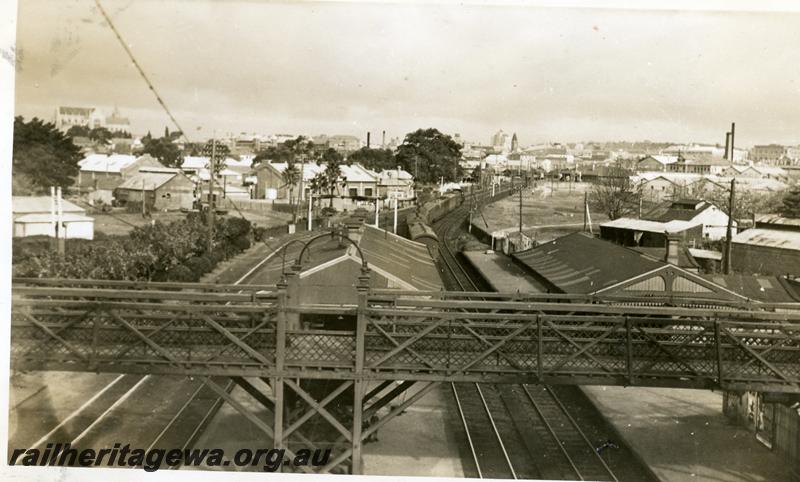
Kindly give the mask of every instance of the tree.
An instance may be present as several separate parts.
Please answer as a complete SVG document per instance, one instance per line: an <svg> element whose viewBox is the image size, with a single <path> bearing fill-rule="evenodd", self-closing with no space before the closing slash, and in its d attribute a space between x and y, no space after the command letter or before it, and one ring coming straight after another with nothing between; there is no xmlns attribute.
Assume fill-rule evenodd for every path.
<svg viewBox="0 0 800 482"><path fill-rule="evenodd" d="M282 177L284 184L289 190L289 200L291 206L294 202L293 193L295 186L299 183L301 174L297 166L292 162L287 165L286 169L282 172ZM297 216L296 209L292 209L293 223L295 223Z"/></svg>
<svg viewBox="0 0 800 482"><path fill-rule="evenodd" d="M74 183L74 179L79 173L78 162L81 158L81 153L79 148L73 144L72 138L59 131L52 123L46 123L35 117L26 123L22 117L18 115L14 122L13 145L13 175L25 177L25 182L21 180L14 185L29 185L39 192L47 191L50 186L68 187Z"/></svg>
<svg viewBox="0 0 800 482"><path fill-rule="evenodd" d="M395 157L398 164L404 169L414 175L416 182L436 183L442 176L447 181L456 181L461 176L461 168L459 162L461 158L461 146L448 135L444 134L433 128L423 129L407 134L402 145L398 149Z"/></svg>
<svg viewBox="0 0 800 482"><path fill-rule="evenodd" d="M88 137L90 130L88 126L80 125L73 125L67 130L66 135L72 137Z"/></svg>
<svg viewBox="0 0 800 482"><path fill-rule="evenodd" d="M179 167L182 162L182 156L179 148L169 137L153 138L149 134L142 138L143 148L142 152L148 154L157 159L163 164L168 167Z"/></svg>
<svg viewBox="0 0 800 482"><path fill-rule="evenodd" d="M630 179L628 171L618 164L610 169L606 176L602 177L592 186L589 198L593 208L603 212L612 220L634 213L638 210L638 206L641 195L641 186L636 184Z"/></svg>
<svg viewBox="0 0 800 482"><path fill-rule="evenodd" d="M329 195L329 208L333 208L334 191L336 190L337 184L341 176L340 164L342 159L341 155L333 149L330 149L323 154L323 159L326 163L326 167L322 174L325 180L324 183L327 188Z"/></svg>
<svg viewBox="0 0 800 482"><path fill-rule="evenodd" d="M386 169L392 169L396 168L396 162L394 154L390 149L374 149L363 147L362 148L350 154L347 159L348 165L352 163L358 163L367 168L379 172Z"/></svg>
<svg viewBox="0 0 800 482"><path fill-rule="evenodd" d="M106 145L111 143L113 135L111 131L104 127L97 127L90 130L88 134L89 139L98 144Z"/></svg>
<svg viewBox="0 0 800 482"><path fill-rule="evenodd" d="M787 190L783 196L782 205L780 208L780 215L791 218L800 218L800 185L795 185L795 186Z"/></svg>

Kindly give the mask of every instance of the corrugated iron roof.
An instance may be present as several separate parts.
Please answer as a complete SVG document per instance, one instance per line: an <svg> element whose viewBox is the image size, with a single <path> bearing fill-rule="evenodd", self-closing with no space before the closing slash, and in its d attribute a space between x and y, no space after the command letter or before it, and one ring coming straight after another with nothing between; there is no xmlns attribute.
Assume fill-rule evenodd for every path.
<svg viewBox="0 0 800 482"><path fill-rule="evenodd" d="M42 223L53 222L53 218L51 214L28 214L18 217L13 221L16 223ZM62 222L94 222L94 218L80 214L74 213L64 213L62 216Z"/></svg>
<svg viewBox="0 0 800 482"><path fill-rule="evenodd" d="M369 225L365 225L364 231L358 244L369 264L380 270L389 273L419 290L440 290L443 286L438 270L427 248L424 244L409 240Z"/></svg>
<svg viewBox="0 0 800 482"><path fill-rule="evenodd" d="M48 196L12 196L12 211L14 215L29 214L37 214L42 213L50 215L51 210L52 198ZM65 213L76 213L83 214L86 210L62 198L62 211Z"/></svg>
<svg viewBox="0 0 800 482"><path fill-rule="evenodd" d="M756 223L760 223L794 227L800 227L800 219L783 217L778 215L772 214L766 214L757 216Z"/></svg>
<svg viewBox="0 0 800 482"><path fill-rule="evenodd" d="M796 231L755 228L742 231L734 236L732 242L742 244L768 247L800 251L800 232Z"/></svg>
<svg viewBox="0 0 800 482"><path fill-rule="evenodd" d="M666 264L622 246L581 233L573 233L530 249L512 255L517 261L549 282L565 293L574 293L583 294L592 293L662 267Z"/></svg>
<svg viewBox="0 0 800 482"><path fill-rule="evenodd" d="M143 190L147 191L157 189L171 180L178 174L174 173L154 172L140 172L125 180L122 184L117 187L120 189L126 189L139 191Z"/></svg>
<svg viewBox="0 0 800 482"><path fill-rule="evenodd" d="M707 274L702 276L706 279L748 298L769 303L781 303L800 302L800 297L789 281L782 277L774 276L757 276L738 274Z"/></svg>
<svg viewBox="0 0 800 482"><path fill-rule="evenodd" d="M138 158L132 155L112 154L113 155L97 154L90 154L79 162L80 170L86 172L97 172L120 173L122 169L126 168L133 164Z"/></svg>
<svg viewBox="0 0 800 482"><path fill-rule="evenodd" d="M689 221L680 220L676 220L665 222L652 221L643 219L623 218L618 219L600 224L601 228L605 227L657 233L679 233L698 225L698 223Z"/></svg>

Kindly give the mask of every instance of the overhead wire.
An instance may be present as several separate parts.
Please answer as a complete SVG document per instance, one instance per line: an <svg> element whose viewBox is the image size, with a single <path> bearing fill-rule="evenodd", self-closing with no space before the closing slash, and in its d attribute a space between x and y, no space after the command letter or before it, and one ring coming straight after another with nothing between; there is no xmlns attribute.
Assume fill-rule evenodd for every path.
<svg viewBox="0 0 800 482"><path fill-rule="evenodd" d="M185 131L181 126L151 81L127 44L122 37L121 34L114 24L111 18L103 7L99 0L94 0L96 6L114 34L142 78L148 86L158 102L179 132L181 136L187 143L192 143ZM237 204L231 199L226 197L227 201L232 205L242 219L246 218ZM214 178L215 176L210 171L209 188L213 191L214 187L219 187L219 183ZM198 181L202 182L202 178Z"/></svg>

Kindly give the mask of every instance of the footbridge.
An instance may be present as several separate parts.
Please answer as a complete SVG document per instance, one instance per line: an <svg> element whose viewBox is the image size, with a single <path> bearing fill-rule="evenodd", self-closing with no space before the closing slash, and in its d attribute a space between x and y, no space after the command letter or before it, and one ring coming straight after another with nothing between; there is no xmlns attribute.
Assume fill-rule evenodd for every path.
<svg viewBox="0 0 800 482"><path fill-rule="evenodd" d="M12 292L11 361L12 369L188 375L208 378L208 384L280 446L301 435L298 428L314 414L327 419L348 446L327 467L349 460L354 473L360 473L361 440L441 382L467 381L497 383L588 384L671 387L800 393L800 305L751 303L720 303L682 298L600 297L488 293L370 290L366 275L356 282L357 305L301 305L289 282L275 286L120 282L88 280L14 279ZM275 415L271 423L257 417L210 378L228 376ZM365 428L361 423L411 387L422 388L377 423ZM307 414L284 422L284 389L293 392L308 404ZM332 380L336 388L322 400L312 397L299 382L311 379ZM327 404L347 390L353 390L352 417L337 417ZM253 376L268 382L271 392L268 396L247 380Z"/></svg>

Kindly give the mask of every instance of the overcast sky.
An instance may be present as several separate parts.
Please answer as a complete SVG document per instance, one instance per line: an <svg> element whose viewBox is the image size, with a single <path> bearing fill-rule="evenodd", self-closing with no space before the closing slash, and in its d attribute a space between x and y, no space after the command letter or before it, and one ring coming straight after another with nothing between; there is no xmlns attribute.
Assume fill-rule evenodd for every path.
<svg viewBox="0 0 800 482"><path fill-rule="evenodd" d="M308 133L348 134L399 137L419 127L432 127L485 143L495 131L517 132L522 145L550 141L613 140L653 140L723 142L731 121L737 122L737 146L759 143L800 143L800 13L682 12L479 6L305 3L270 3L251 1L185 1L102 0L105 9L190 138L204 138L213 132ZM116 107L131 118L135 133L160 132L169 121L91 0L20 0L18 26L18 68L16 82L16 114L53 118L56 105Z"/></svg>

